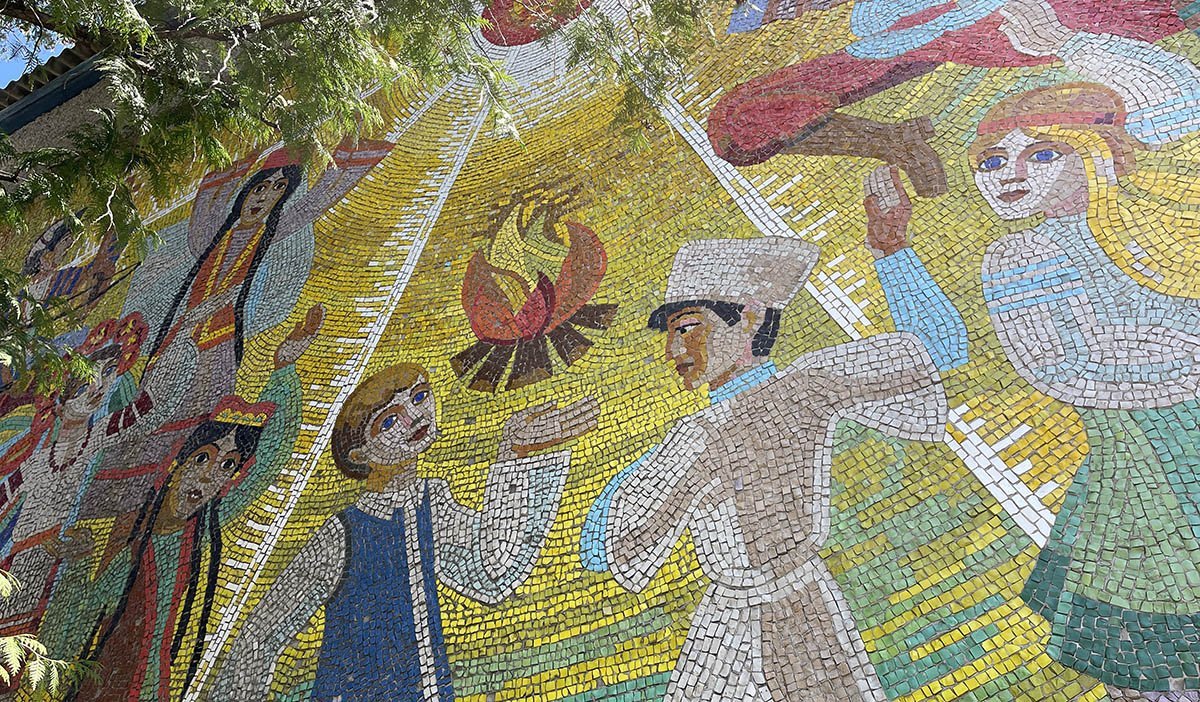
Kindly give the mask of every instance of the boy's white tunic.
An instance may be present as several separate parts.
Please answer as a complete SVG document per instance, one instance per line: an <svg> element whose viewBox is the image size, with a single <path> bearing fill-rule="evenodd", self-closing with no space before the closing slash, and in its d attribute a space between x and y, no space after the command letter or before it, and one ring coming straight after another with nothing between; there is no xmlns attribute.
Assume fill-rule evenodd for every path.
<svg viewBox="0 0 1200 702"><path fill-rule="evenodd" d="M691 531L701 569L712 582L696 610L667 692L667 702L778 702L886 699L842 593L818 553L829 534L830 471L833 429L840 419L855 419L897 437L939 441L944 434L946 402L935 370L922 344L909 334L890 334L825 349L803 356L778 375L769 362L735 379L713 394L713 406L677 422L658 446L615 479L591 511L583 538L584 565L606 567L623 586L635 591L643 589L666 560L685 528ZM781 504L788 515L769 545L762 541Z"/></svg>

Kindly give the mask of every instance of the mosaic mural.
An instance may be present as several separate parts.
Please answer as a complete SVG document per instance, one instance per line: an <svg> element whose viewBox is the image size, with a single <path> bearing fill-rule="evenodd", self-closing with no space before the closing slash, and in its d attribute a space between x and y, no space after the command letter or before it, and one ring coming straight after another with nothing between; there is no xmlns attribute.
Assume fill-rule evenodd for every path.
<svg viewBox="0 0 1200 702"><path fill-rule="evenodd" d="M96 660L99 674L66 696L71 700L782 702L962 700L1200 701L1200 44L1200 4L1185 0L746 0L711 17L719 35L697 46L642 150L609 128L620 91L567 64L561 26L625 12L612 0L549 7L495 0L480 40L513 77L516 139L492 127L483 89L463 79L420 94L374 93L387 127L338 149L324 173L306 175L277 148L246 154L226 171L204 175L179 200L145 205L163 244L138 264L105 241L90 248L55 226L17 252L40 294L72 295L87 311L87 328L60 341L99 362L99 378L41 397L5 380L0 435L3 562L26 586L0 605L0 631L37 633L54 655Z"/></svg>

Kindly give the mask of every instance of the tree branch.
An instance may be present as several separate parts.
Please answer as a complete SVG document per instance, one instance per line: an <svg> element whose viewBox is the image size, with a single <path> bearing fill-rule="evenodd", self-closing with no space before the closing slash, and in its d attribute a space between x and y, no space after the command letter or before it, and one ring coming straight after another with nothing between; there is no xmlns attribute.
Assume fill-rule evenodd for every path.
<svg viewBox="0 0 1200 702"><path fill-rule="evenodd" d="M5 17L38 27L73 40L76 46L93 51L97 50L101 45L96 36L86 26L79 24L65 24L58 22L23 0L3 0L0 4L0 16Z"/></svg>
<svg viewBox="0 0 1200 702"><path fill-rule="evenodd" d="M256 25L246 24L223 30L213 30L202 27L182 28L175 30L165 29L155 32L159 37L166 39L179 40L193 38L205 38L217 41L231 41L255 32L263 31L287 24L298 23L315 16L317 11L311 10L302 10L269 16Z"/></svg>
<svg viewBox="0 0 1200 702"><path fill-rule="evenodd" d="M266 17L256 24L247 24L217 30L195 25L197 18L191 18L178 28L159 27L154 30L155 35L164 40L182 40L200 38L226 42L258 32L269 30L279 26L298 23L316 16L317 11L310 9L277 14ZM74 40L76 45L95 51L103 47L105 42L100 41L93 31L81 24L66 24L56 20L24 0L0 0L0 17L4 17L37 27Z"/></svg>

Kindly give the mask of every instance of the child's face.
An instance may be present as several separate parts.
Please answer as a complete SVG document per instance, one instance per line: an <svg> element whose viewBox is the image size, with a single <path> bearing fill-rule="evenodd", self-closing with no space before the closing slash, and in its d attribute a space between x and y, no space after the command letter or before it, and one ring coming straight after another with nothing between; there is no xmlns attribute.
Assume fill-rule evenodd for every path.
<svg viewBox="0 0 1200 702"><path fill-rule="evenodd" d="M389 403L372 414L363 444L351 451L351 458L357 462L385 466L401 464L412 460L429 447L437 437L435 402L428 381L421 375L412 386L397 391Z"/></svg>
<svg viewBox="0 0 1200 702"><path fill-rule="evenodd" d="M236 476L242 465L244 458L236 447L234 432L230 433L215 442L201 446L182 459L177 468L178 473L169 490L166 507L176 519L186 520L218 496L221 492Z"/></svg>
<svg viewBox="0 0 1200 702"><path fill-rule="evenodd" d="M1082 198L1082 206L1086 208L1088 188L1087 173L1081 156L1065 143L1054 141L1040 141L1016 129L979 153L974 164L974 179L981 193L997 214L1004 220L1018 220L1044 212L1057 210L1070 200Z"/></svg>
<svg viewBox="0 0 1200 702"><path fill-rule="evenodd" d="M81 421L90 417L101 408L118 376L119 359L111 357L99 361L98 377L88 383L74 378L67 386L63 395L62 408L64 420Z"/></svg>

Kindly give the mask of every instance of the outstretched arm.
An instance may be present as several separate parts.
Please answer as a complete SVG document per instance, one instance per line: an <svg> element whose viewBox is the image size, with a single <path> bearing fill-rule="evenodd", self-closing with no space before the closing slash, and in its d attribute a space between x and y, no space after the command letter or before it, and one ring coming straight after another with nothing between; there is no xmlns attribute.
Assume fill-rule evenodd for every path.
<svg viewBox="0 0 1200 702"><path fill-rule="evenodd" d="M360 140L353 148L347 144L338 147L333 154L334 164L325 171L314 185L294 204L283 211L277 229L279 238L286 237L305 225L312 223L334 204L343 198L359 181L368 172L389 154L394 144L384 141Z"/></svg>
<svg viewBox="0 0 1200 702"><path fill-rule="evenodd" d="M993 325L1010 361L1027 381L1049 396L1083 407L1110 409L1136 409L1167 406L1200 396L1200 336L1159 324L1108 324L1098 318L1078 267L1051 238L1031 231L1008 236L989 247L983 263L984 294Z"/></svg>
<svg viewBox="0 0 1200 702"><path fill-rule="evenodd" d="M690 417L681 420L669 431L661 444L616 478L609 504L603 508L603 554L608 569L622 586L634 592L644 589L666 560L688 523L691 512L712 487L709 483L700 484L694 469L697 460L709 443L710 433L698 417Z"/></svg>
<svg viewBox="0 0 1200 702"><path fill-rule="evenodd" d="M855 419L892 436L913 440L936 441L943 439L948 409L941 382L928 353L918 338L908 333L892 333L878 335L826 348L800 356L784 373L754 394L773 393L779 395L781 404L786 401L791 386L804 386L814 405L821 402L831 418Z"/></svg>
<svg viewBox="0 0 1200 702"><path fill-rule="evenodd" d="M292 450L299 431L302 409L302 393L300 379L293 365L288 365L273 372L259 398L259 402L272 402L276 408L265 426L255 452L255 464L234 490L222 499L219 508L222 524L228 523L238 515L270 485L292 458Z"/></svg>
<svg viewBox="0 0 1200 702"><path fill-rule="evenodd" d="M561 445L595 429L599 408L594 398L587 397L559 409L556 403L541 404L513 414L504 424L498 457L489 474L482 513L456 503L444 481L428 482L434 514L438 558L439 578L460 592L479 601L494 604L508 597L529 575L556 516L571 454L564 451L531 458L528 454Z"/></svg>
<svg viewBox="0 0 1200 702"><path fill-rule="evenodd" d="M475 511L455 501L445 481L431 480L428 484L434 520L438 575L443 582L468 597L487 604L497 604L511 595L530 574L556 516L570 460L570 453L564 451L537 457L518 458L497 462L489 472L482 511Z"/></svg>
<svg viewBox="0 0 1200 702"><path fill-rule="evenodd" d="M343 572L347 550L345 528L338 516L328 519L310 539L266 592L241 629L214 682L211 700L265 700L268 696L276 662L284 648L334 592Z"/></svg>
<svg viewBox="0 0 1200 702"><path fill-rule="evenodd" d="M654 454L657 447L645 453L609 480L590 508L581 531L580 540L580 564L587 570L601 573L608 571L607 545L606 541L612 503L618 488L640 470L641 466Z"/></svg>
<svg viewBox="0 0 1200 702"><path fill-rule="evenodd" d="M318 304L311 307L303 320L296 323L287 337L281 342L274 355L275 367L257 401L272 403L276 408L264 428L255 452L255 466L238 487L223 499L219 507L222 524L235 517L260 495L291 459L302 418L303 406L302 384L295 366L296 361L309 347L321 328L324 318L324 307Z"/></svg>

